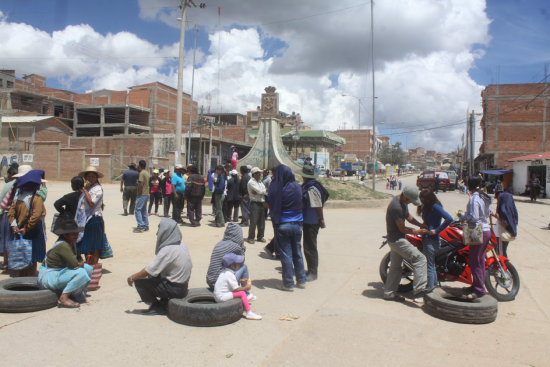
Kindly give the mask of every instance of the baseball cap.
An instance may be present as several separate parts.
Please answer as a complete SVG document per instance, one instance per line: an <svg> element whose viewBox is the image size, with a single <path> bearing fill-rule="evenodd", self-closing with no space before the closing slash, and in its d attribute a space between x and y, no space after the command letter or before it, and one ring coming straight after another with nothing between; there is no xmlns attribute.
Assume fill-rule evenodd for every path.
<svg viewBox="0 0 550 367"><path fill-rule="evenodd" d="M237 263L243 263L245 259L244 256L235 254L236 253L228 253L224 255L222 259L222 263L224 267L230 267L232 264Z"/></svg>
<svg viewBox="0 0 550 367"><path fill-rule="evenodd" d="M416 206L419 206L421 203L419 199L419 192L417 188L413 186L406 186L403 190L402 194Z"/></svg>

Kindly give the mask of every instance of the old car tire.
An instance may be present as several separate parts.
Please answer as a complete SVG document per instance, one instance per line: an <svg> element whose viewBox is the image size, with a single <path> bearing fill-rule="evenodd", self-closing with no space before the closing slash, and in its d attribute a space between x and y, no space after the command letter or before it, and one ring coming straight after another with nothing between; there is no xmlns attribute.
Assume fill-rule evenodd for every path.
<svg viewBox="0 0 550 367"><path fill-rule="evenodd" d="M424 311L435 317L445 320L459 323L474 324L483 324L492 322L496 320L498 309L498 303L493 297L488 294L474 300L467 300L449 293L442 289L438 288L424 296Z"/></svg>
<svg viewBox="0 0 550 367"><path fill-rule="evenodd" d="M18 313L38 311L50 308L56 306L58 298L56 294L52 291L47 289L40 289L37 277L20 277L18 278L13 278L0 281L0 312L9 313Z"/></svg>
<svg viewBox="0 0 550 367"><path fill-rule="evenodd" d="M233 299L225 302L216 303L212 291L205 288L190 289L188 295L182 299L171 299L168 304L168 315L170 319L178 323L193 326L207 327L212 326L219 326L229 324L238 320L242 317L244 308L240 298Z"/></svg>

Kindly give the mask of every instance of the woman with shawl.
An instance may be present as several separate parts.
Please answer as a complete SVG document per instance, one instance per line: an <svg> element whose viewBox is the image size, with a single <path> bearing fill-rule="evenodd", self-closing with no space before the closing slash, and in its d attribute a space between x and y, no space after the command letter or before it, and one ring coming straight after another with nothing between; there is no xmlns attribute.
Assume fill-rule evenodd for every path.
<svg viewBox="0 0 550 367"><path fill-rule="evenodd" d="M103 204L103 190L98 180L104 175L95 168L97 167L89 166L86 170L79 173L79 176L84 179L84 187L82 191L84 195L80 197L78 207L79 209L75 216L75 220L79 226L85 226L83 235L78 237L80 253L87 255L86 262L92 266L98 263L100 252L103 248L105 244L105 228L102 214Z"/></svg>
<svg viewBox="0 0 550 367"><path fill-rule="evenodd" d="M44 170L31 170L17 179L17 190L11 206L8 213L8 217L15 239L20 235L25 239L32 241L32 259L30 265L26 268L18 272L17 276L32 276L36 275L36 263L44 260L46 244L43 224L42 219L46 213L42 197L36 193L41 188L42 178L44 175Z"/></svg>
<svg viewBox="0 0 550 367"><path fill-rule="evenodd" d="M272 223L274 228L275 235L279 248L282 267L282 279L283 283L281 289L285 291L293 291L294 285L294 274L296 277L296 286L299 288L305 288L306 276L302 255L301 244L303 219L302 210L302 188L295 180L294 174L288 166L281 164L274 169L274 176L270 186L267 198L271 214Z"/></svg>
<svg viewBox="0 0 550 367"><path fill-rule="evenodd" d="M155 252L156 257L149 265L138 272L128 277L127 281L129 286L135 286L143 302L150 305L150 308L143 313L152 315L157 314L165 314L169 299L174 298L183 298L187 295L188 283L191 274L192 264L188 249L185 244L181 243L182 236L176 222L172 219L162 218L158 228Z"/></svg>
<svg viewBox="0 0 550 367"><path fill-rule="evenodd" d="M495 216L498 218L498 227L497 234L499 238L499 247L498 251L500 255L507 257L507 249L509 242L502 239L502 234L507 231L514 238L517 236L518 212L511 192L512 188L510 185L505 191L495 193L495 197L497 198L497 207Z"/></svg>

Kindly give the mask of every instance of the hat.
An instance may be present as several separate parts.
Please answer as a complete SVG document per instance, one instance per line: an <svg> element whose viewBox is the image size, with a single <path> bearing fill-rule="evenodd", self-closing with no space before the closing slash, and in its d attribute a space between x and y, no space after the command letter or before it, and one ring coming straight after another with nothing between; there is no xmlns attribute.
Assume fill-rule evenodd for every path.
<svg viewBox="0 0 550 367"><path fill-rule="evenodd" d="M162 166L158 168L159 172L161 170L165 170L164 167L162 167Z"/></svg>
<svg viewBox="0 0 550 367"><path fill-rule="evenodd" d="M253 168L252 167L251 165L247 165L246 167L249 171Z"/></svg>
<svg viewBox="0 0 550 367"><path fill-rule="evenodd" d="M79 227L73 218L66 216L59 216L54 225L52 232L58 235L70 233L81 232L84 230L84 227Z"/></svg>
<svg viewBox="0 0 550 367"><path fill-rule="evenodd" d="M101 178L105 176L100 172L98 171L96 167L92 166L88 166L86 169L78 174L79 176L84 177L87 173L92 172L97 174L98 178Z"/></svg>
<svg viewBox="0 0 550 367"><path fill-rule="evenodd" d="M312 158L310 157L306 157L306 160L312 160Z"/></svg>
<svg viewBox="0 0 550 367"><path fill-rule="evenodd" d="M256 173L262 172L262 170L257 167L253 167L255 168L252 168L251 173L253 175Z"/></svg>
<svg viewBox="0 0 550 367"><path fill-rule="evenodd" d="M159 170L158 169L154 169L153 172L154 173L158 174L159 172Z"/></svg>
<svg viewBox="0 0 550 367"><path fill-rule="evenodd" d="M137 168L136 163L133 162L129 164L128 167L131 168L135 168L133 169Z"/></svg>
<svg viewBox="0 0 550 367"><path fill-rule="evenodd" d="M32 166L28 165L22 165L18 167L18 173L12 177L21 177L23 176L31 170L32 170Z"/></svg>
<svg viewBox="0 0 550 367"><path fill-rule="evenodd" d="M222 265L225 267L230 267L232 264L237 263L243 263L245 259L245 257L241 255L238 255L234 253L228 253L223 256L222 261Z"/></svg>
<svg viewBox="0 0 550 367"><path fill-rule="evenodd" d="M232 170L228 173L230 173L230 175L237 175L238 174L237 170Z"/></svg>
<svg viewBox="0 0 550 367"><path fill-rule="evenodd" d="M175 167L175 169L182 169L185 167L181 164L176 164Z"/></svg>
<svg viewBox="0 0 550 367"><path fill-rule="evenodd" d="M315 174L314 168L313 167L308 165L304 165L300 174L303 177L312 179L316 177Z"/></svg>
<svg viewBox="0 0 550 367"><path fill-rule="evenodd" d="M32 169L26 173L22 176L17 179L17 183L18 187L21 187L29 183L40 185L43 180L41 179L44 175L44 171L42 170Z"/></svg>
<svg viewBox="0 0 550 367"><path fill-rule="evenodd" d="M413 186L406 186L403 191L402 194L416 206L419 206L421 203L419 199L419 192L417 188Z"/></svg>

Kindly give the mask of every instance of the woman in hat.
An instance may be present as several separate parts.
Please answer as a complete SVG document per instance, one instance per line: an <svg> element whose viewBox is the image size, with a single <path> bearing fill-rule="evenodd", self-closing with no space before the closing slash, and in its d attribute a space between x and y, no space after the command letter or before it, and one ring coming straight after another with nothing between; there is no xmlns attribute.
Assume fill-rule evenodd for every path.
<svg viewBox="0 0 550 367"><path fill-rule="evenodd" d="M58 301L58 306L68 308L78 308L80 304L86 302L86 289L91 279L91 275L93 270L91 266L83 262L76 248L76 242L79 234L84 228L78 226L74 219L65 214L56 221L53 233L60 236L52 248L48 251L44 262L40 269L38 277L38 281L41 287L55 291L62 291ZM75 301L71 300L71 296Z"/></svg>
<svg viewBox="0 0 550 367"><path fill-rule="evenodd" d="M77 214L77 220L79 226L83 224L78 218L85 217L85 225L84 232L79 244L79 249L81 253L86 255L86 262L91 265L97 264L99 258L100 252L104 246L105 241L104 234L104 221L102 216L103 200L103 190L98 179L104 177L102 173L98 171L95 167L89 166L86 170L79 173L79 176L84 178L85 182L82 192L84 195L83 202Z"/></svg>
<svg viewBox="0 0 550 367"><path fill-rule="evenodd" d="M36 273L36 263L43 261L45 254L45 250L46 244L42 220L46 213L42 197L36 193L41 187L44 170L31 170L20 176L20 172L13 177L19 176L16 183L18 189L16 193L8 213L8 217L14 236L21 236L25 239L32 240L32 257L31 264L26 268L18 272L17 276L34 276Z"/></svg>
<svg viewBox="0 0 550 367"><path fill-rule="evenodd" d="M3 263L0 267L0 269L7 269L7 256L6 243L10 240L12 233L8 217L8 212L14 199L16 178L14 177L18 172L18 164L14 163L8 168L5 184L0 192L0 254L3 254Z"/></svg>

